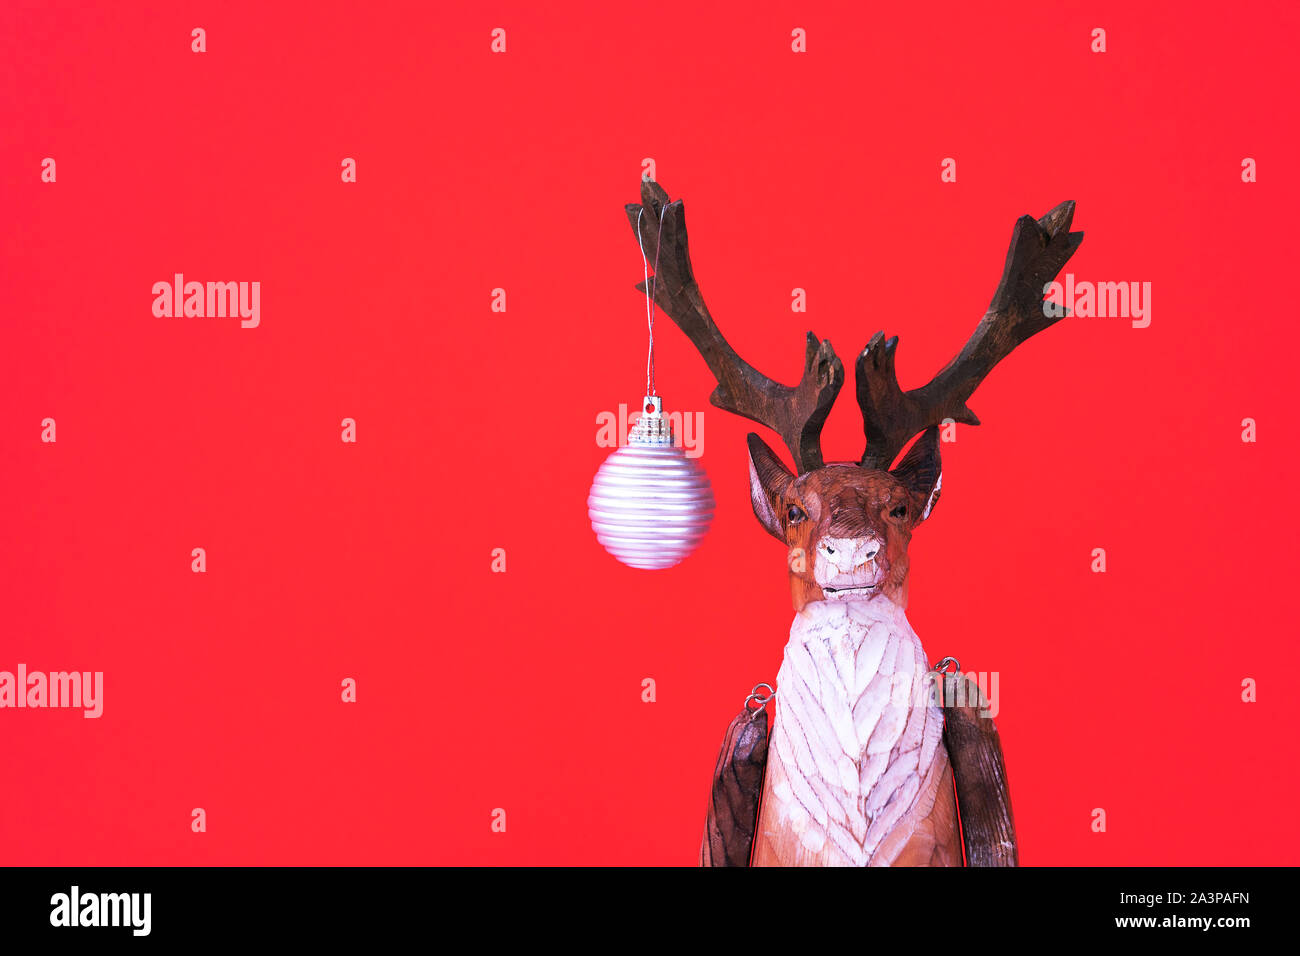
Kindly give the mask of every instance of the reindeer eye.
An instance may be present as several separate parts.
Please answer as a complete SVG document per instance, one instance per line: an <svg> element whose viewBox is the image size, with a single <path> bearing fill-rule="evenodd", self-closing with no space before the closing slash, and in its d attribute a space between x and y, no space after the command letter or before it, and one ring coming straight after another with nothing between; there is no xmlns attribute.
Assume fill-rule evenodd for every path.
<svg viewBox="0 0 1300 956"><path fill-rule="evenodd" d="M896 507L890 511L890 516L892 517L901 519L906 517L907 513L907 507L905 503Z"/></svg>
<svg viewBox="0 0 1300 956"><path fill-rule="evenodd" d="M806 514L797 505L791 505L788 510L787 517L791 524L796 524L801 522L806 518Z"/></svg>

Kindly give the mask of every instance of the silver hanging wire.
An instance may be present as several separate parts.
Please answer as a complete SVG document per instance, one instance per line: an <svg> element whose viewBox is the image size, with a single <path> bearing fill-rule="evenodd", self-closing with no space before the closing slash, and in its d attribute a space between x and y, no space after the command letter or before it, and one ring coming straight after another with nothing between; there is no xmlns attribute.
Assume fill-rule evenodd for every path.
<svg viewBox="0 0 1300 956"><path fill-rule="evenodd" d="M656 396L654 376L654 340L653 336L654 318L654 305L651 293L649 264L641 233L641 222L644 206L638 210L637 230L639 246L642 252L647 304L647 320L649 341L647 363L647 396ZM662 237L664 215L666 211L666 203L661 208L659 216L659 231L657 239L654 271L657 278Z"/></svg>

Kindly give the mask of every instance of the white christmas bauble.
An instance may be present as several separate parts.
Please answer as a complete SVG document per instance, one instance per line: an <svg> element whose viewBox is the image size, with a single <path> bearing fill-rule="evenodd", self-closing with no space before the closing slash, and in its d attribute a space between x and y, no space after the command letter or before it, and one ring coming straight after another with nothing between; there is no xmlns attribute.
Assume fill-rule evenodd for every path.
<svg viewBox="0 0 1300 956"><path fill-rule="evenodd" d="M696 460L689 458L673 439L658 396L646 397L642 413L625 445L613 452L597 471L588 499L589 517L599 541L611 555L628 566L643 569L663 569L677 564L695 550L711 524L715 503L708 477Z"/></svg>

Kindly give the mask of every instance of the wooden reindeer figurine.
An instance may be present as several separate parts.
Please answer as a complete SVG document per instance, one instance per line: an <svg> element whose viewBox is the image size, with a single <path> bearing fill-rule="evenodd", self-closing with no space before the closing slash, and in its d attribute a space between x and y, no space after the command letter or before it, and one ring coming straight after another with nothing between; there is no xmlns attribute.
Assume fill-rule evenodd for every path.
<svg viewBox="0 0 1300 956"><path fill-rule="evenodd" d="M744 709L728 730L715 774L701 856L703 865L964 865L983 865L1017 865L1017 847L1000 741L980 695L961 675L933 671L907 618L908 546L913 529L931 516L942 486L938 427L945 422L980 424L966 402L994 366L1024 341L1060 319L1043 310L1044 291L1078 247L1084 234L1069 231L1075 204L1066 201L1038 220L1023 215L1016 224L1001 281L988 310L959 354L925 386L903 392L894 373L897 340L877 331L856 360L856 391L864 422L865 450L858 462L823 464L819 432L844 381L843 365L828 342L808 333L803 376L796 386L779 385L746 363L725 340L704 304L690 263L683 206L652 181L642 181L640 203L625 207L644 249L656 249L659 265L648 286L655 302L694 343L718 382L711 404L768 426L780 436L794 460L792 472L755 433L748 436L751 496L754 512L764 529L786 545L795 617L776 682L774 726L769 737L767 708ZM900 462L894 460L919 435Z"/></svg>

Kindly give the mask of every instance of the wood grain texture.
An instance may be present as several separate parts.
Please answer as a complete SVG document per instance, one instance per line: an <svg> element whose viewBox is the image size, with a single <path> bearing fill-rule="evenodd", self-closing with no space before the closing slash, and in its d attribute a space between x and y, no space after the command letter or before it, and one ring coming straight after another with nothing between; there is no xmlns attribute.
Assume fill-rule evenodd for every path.
<svg viewBox="0 0 1300 956"><path fill-rule="evenodd" d="M1018 851L1008 782L999 735L993 720L979 713L988 707L975 682L964 675L946 674L944 678L943 698L945 719L944 740L953 766L967 865L974 867L1005 867L1018 865ZM957 680L965 681L964 694L958 695Z"/></svg>
<svg viewBox="0 0 1300 956"><path fill-rule="evenodd" d="M799 473L823 466L819 434L844 381L844 367L827 339L819 342L812 332L807 333L803 374L797 386L786 386L766 377L742 359L724 338L705 305L690 262L683 202L670 200L666 191L652 180L641 181L641 202L624 207L631 225L650 259L659 258L656 274L649 280L654 303L676 324L698 350L718 383L709 400L716 407L748 418L773 429L781 436L792 456ZM636 288L644 293L647 285L642 281Z"/></svg>
<svg viewBox="0 0 1300 956"><path fill-rule="evenodd" d="M952 860L948 849L956 846L956 815L951 790L939 786L948 768L941 741L943 714L929 699L927 667L919 642L900 607L884 599L813 602L796 616L777 681L776 714L753 865L889 865L898 858Z"/></svg>
<svg viewBox="0 0 1300 956"><path fill-rule="evenodd" d="M862 415L866 444L859 463L871 469L887 470L912 437L949 419L974 426L980 421L966 403L990 371L1020 344L1065 316L1044 314L1044 286L1053 281L1084 239L1083 232L1069 232L1076 204L1066 200L1038 219L1025 214L1016 221L1002 276L988 309L960 352L925 385L904 392L899 384L895 367L898 338L876 332L855 362L856 396ZM807 333L802 379L796 386L786 386L766 377L742 359L724 338L705 305L690 260L683 202L670 200L666 191L654 181L641 181L641 202L625 205L627 216L648 256L657 256L658 267L648 286L652 298L697 348L718 383L710 401L717 407L746 417L775 430L791 452L798 475L824 466L820 433L844 381L844 366L829 342ZM636 286L645 293L645 281Z"/></svg>
<svg viewBox="0 0 1300 956"><path fill-rule="evenodd" d="M725 736L714 774L700 855L700 866L749 866L768 752L769 720L765 709L751 713L747 708L731 722Z"/></svg>
<svg viewBox="0 0 1300 956"><path fill-rule="evenodd" d="M883 332L876 332L855 363L856 393L863 419L866 444L860 462L864 467L887 469L913 436L946 420L977 426L980 421L966 403L990 371L1020 344L1065 316L1044 314L1044 290L1081 244L1085 234L1069 231L1075 203L1066 200L1040 218L1022 215L1014 228L1001 279L989 307L961 351L924 386L903 392L894 371L898 336L886 339Z"/></svg>
<svg viewBox="0 0 1300 956"><path fill-rule="evenodd" d="M871 862L872 866L963 866L963 861L957 808L954 792L952 772L946 749L938 747L915 807L890 832L878 848Z"/></svg>

